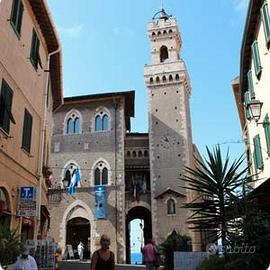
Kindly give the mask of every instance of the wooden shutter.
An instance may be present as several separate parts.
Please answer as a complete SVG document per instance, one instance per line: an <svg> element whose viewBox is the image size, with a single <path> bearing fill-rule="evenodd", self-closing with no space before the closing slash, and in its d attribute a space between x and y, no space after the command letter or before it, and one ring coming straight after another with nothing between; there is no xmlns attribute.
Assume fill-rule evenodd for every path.
<svg viewBox="0 0 270 270"><path fill-rule="evenodd" d="M255 163L257 169L263 169L263 159L262 155L260 139L259 135L256 135L253 140L254 144L255 157L256 163L256 165Z"/></svg>
<svg viewBox="0 0 270 270"><path fill-rule="evenodd" d="M255 73L258 78L261 74L262 69L260 59L258 44L257 40L255 40L252 45L252 56L254 64L255 69Z"/></svg>
<svg viewBox="0 0 270 270"><path fill-rule="evenodd" d="M268 155L270 156L270 126L269 117L267 113L264 119L263 124L263 125L265 133L265 136L267 148Z"/></svg>
<svg viewBox="0 0 270 270"><path fill-rule="evenodd" d="M25 150L30 153L31 146L31 142L32 126L32 116L25 108L24 121L23 130L22 147Z"/></svg>
<svg viewBox="0 0 270 270"><path fill-rule="evenodd" d="M24 10L23 6L22 1L20 1L19 6L19 8L17 20L17 30L20 35L21 33L21 28L22 22L23 10Z"/></svg>
<svg viewBox="0 0 270 270"><path fill-rule="evenodd" d="M244 95L245 111L247 121L248 119L249 121L251 117L250 112L247 107L250 101L249 91L246 91Z"/></svg>
<svg viewBox="0 0 270 270"><path fill-rule="evenodd" d="M39 41L36 33L34 29L33 30L32 35L32 39L30 55L30 59L32 63L35 68L36 70L38 66L39 50L40 43Z"/></svg>
<svg viewBox="0 0 270 270"><path fill-rule="evenodd" d="M270 20L268 6L267 2L265 2L261 8L261 15L263 23L265 36L266 43L268 46L270 39Z"/></svg>
<svg viewBox="0 0 270 270"><path fill-rule="evenodd" d="M2 80L1 92L0 101L0 125L2 129L8 133L9 133L10 127L10 121L11 119L14 124L15 122L11 112L12 106L13 93L11 89L7 83L6 84L5 80Z"/></svg>
<svg viewBox="0 0 270 270"><path fill-rule="evenodd" d="M255 99L254 84L253 86L252 72L250 69L247 74L248 84L248 90L250 94L250 98L253 99Z"/></svg>

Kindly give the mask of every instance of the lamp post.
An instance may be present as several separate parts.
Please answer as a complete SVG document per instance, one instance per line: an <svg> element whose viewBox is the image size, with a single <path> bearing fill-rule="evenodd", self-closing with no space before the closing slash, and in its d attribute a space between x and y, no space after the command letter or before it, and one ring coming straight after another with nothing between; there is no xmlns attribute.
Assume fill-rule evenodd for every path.
<svg viewBox="0 0 270 270"><path fill-rule="evenodd" d="M252 117L250 118L255 120L257 125L262 123L258 123L259 120L261 115L261 109L263 105L263 103L258 100L252 100L248 103L247 108L249 111L251 116Z"/></svg>

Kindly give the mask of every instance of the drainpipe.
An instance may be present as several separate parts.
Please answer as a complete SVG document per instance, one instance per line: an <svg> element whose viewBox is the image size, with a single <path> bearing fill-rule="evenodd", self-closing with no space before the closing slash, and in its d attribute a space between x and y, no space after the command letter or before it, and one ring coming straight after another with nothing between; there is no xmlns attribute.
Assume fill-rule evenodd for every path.
<svg viewBox="0 0 270 270"><path fill-rule="evenodd" d="M51 56L61 52L61 48L62 47L58 46L58 49L48 54L47 65L46 63L46 68L44 71L46 74L45 85L43 95L44 99L43 108L43 115L42 113L43 118L41 122L42 124L41 132L40 137L40 142L39 149L40 149L38 173L39 179L39 190L38 195L39 193L38 202L38 212L36 225L35 227L36 231L33 238L37 239L38 230L40 226L41 215L40 210L41 212L42 192L42 184L43 176L42 171L43 163L44 147L45 141L46 125L47 117L46 119L47 114L46 109L47 111L47 105L48 91L47 91L49 83L50 77L50 64Z"/></svg>

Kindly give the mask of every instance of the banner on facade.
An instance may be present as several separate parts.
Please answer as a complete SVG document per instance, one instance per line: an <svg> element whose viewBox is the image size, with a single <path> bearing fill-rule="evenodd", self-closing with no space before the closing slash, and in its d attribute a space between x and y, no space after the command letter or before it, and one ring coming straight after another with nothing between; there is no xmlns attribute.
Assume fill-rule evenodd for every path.
<svg viewBox="0 0 270 270"><path fill-rule="evenodd" d="M106 195L106 186L100 185L96 186L95 187L95 218L98 219L105 219L106 217L106 206L107 202Z"/></svg>
<svg viewBox="0 0 270 270"><path fill-rule="evenodd" d="M36 216L37 214L36 188L34 187L21 187L20 190L19 206L18 215L21 216Z"/></svg>

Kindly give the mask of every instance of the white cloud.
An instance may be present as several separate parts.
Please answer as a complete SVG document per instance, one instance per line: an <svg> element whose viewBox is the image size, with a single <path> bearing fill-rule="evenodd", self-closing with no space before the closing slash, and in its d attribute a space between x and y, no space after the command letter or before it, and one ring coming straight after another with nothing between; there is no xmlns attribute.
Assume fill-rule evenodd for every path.
<svg viewBox="0 0 270 270"><path fill-rule="evenodd" d="M83 29L83 25L81 24L77 24L79 25L75 25L68 27L60 27L62 26L57 27L58 31L62 34L67 36L68 37L72 37L70 38L76 37L81 33Z"/></svg>
<svg viewBox="0 0 270 270"><path fill-rule="evenodd" d="M248 6L249 0L232 0L233 5L235 10L240 11L246 11L246 10Z"/></svg>

